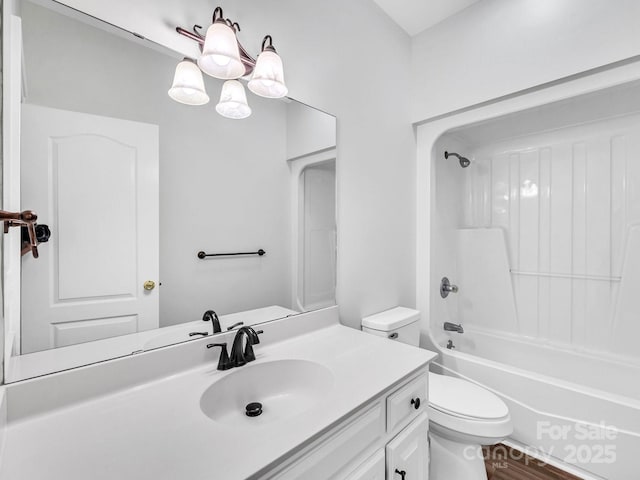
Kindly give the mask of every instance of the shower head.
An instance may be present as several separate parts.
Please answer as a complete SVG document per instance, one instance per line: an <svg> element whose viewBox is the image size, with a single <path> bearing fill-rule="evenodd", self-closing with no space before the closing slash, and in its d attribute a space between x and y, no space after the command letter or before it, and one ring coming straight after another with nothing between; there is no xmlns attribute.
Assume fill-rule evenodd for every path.
<svg viewBox="0 0 640 480"><path fill-rule="evenodd" d="M468 167L471 163L469 159L465 157L463 157L456 153L445 151L444 154L445 159L448 159L449 156L454 156L459 159L460 167L464 168Z"/></svg>

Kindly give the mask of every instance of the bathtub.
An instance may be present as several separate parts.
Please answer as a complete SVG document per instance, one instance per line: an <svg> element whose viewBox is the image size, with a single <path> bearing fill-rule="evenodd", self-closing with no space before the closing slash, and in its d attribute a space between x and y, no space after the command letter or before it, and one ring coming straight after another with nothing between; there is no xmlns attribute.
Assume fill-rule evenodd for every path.
<svg viewBox="0 0 640 480"><path fill-rule="evenodd" d="M416 303L421 312L421 346L441 352L433 367L436 372L460 377L490 389L508 403L514 423L514 432L508 442L532 455L586 479L637 480L640 474L640 160L640 62L630 62L430 121L417 126L417 262ZM445 276L460 289L446 298L440 296L440 281ZM464 334L444 332L443 322L462 323ZM467 168L443 152L456 152L472 160ZM456 348L445 348L450 340Z"/></svg>
<svg viewBox="0 0 640 480"><path fill-rule="evenodd" d="M556 464L585 479L600 478L610 480L637 480L640 467L640 401L627 395L631 394L638 398L639 382L622 382L620 377L640 379L640 369L612 360L606 364L599 358L578 352L564 351L551 345L545 346L510 336L467 328L464 334L450 337L456 346L455 350L441 349L441 355L434 365L434 371L463 378L483 386L500 396L508 404L514 423L514 432L511 438L517 446L527 453L551 464ZM594 374L589 381L580 377L590 372ZM544 374L553 371L553 376Z"/></svg>

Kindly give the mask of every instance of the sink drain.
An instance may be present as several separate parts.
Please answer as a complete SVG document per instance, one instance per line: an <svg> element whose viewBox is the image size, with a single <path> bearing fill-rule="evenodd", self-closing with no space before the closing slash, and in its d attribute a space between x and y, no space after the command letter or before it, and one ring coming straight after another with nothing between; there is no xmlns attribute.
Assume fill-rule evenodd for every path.
<svg viewBox="0 0 640 480"><path fill-rule="evenodd" d="M255 417L261 415L262 413L262 404L258 402L252 402L248 404L247 404L245 408L245 412L247 416L251 417Z"/></svg>

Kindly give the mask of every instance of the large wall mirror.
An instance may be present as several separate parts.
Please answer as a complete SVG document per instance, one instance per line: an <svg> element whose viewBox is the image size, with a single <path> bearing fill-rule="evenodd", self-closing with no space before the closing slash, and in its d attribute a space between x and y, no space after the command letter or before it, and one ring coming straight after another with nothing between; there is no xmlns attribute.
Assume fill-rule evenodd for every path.
<svg viewBox="0 0 640 480"><path fill-rule="evenodd" d="M215 110L222 82L204 75L211 102L197 107L178 104L167 95L179 55L51 1L21 1L23 56L20 151L20 208L34 210L51 231L49 242L40 244L40 257L21 256L20 314L6 318L5 343L13 354L5 367L5 379L10 382L213 334L212 323L201 320L208 309L217 312L223 331L240 323L255 324L335 304L336 223L335 218L336 117L290 99L266 99L249 94L252 116L242 120L223 119ZM245 253L249 255L198 257L198 251L206 254Z"/></svg>

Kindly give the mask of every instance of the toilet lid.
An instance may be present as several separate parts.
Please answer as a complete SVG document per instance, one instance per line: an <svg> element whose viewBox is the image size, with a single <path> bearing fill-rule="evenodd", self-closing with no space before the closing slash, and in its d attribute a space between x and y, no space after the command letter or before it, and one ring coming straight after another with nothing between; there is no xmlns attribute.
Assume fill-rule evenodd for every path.
<svg viewBox="0 0 640 480"><path fill-rule="evenodd" d="M505 403L493 393L479 386L464 380L439 374L429 373L429 403L431 407L451 415L469 417L479 419L501 419L507 416L509 412Z"/></svg>

